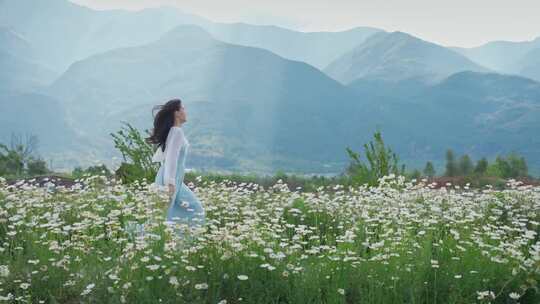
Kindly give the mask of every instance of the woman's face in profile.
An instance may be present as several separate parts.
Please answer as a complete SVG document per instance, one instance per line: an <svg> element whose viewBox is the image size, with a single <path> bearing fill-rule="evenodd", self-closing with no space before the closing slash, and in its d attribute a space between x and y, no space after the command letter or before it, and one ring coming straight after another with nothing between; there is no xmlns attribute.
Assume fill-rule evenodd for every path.
<svg viewBox="0 0 540 304"><path fill-rule="evenodd" d="M187 121L187 116L184 108L183 105L181 105L179 110L175 111L175 115L180 121L185 122Z"/></svg>

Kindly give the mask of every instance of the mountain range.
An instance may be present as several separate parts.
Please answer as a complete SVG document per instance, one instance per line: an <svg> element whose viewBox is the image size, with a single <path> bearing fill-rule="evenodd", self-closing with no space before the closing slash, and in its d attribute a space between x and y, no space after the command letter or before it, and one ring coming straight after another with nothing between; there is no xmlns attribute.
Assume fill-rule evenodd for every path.
<svg viewBox="0 0 540 304"><path fill-rule="evenodd" d="M427 160L434 161L440 170L446 149L451 148L458 153L468 153L474 158L489 157L514 151L526 156L532 173L540 171L540 142L535 135L540 131L540 86L539 82L540 52L536 40L522 43L496 42L472 49L452 48L435 44L405 33L362 27L340 32L300 32L273 26L217 23L167 7L132 12L119 10L97 11L62 0L39 2L27 0L0 0L0 115L0 142L6 142L11 132L30 132L40 136L40 149L60 166L89 165L95 158L106 163L119 154L114 148L109 133L119 129L124 120L143 130L152 128L152 107L176 96L182 99L188 113L186 132L192 146L188 165L198 169L244 171L267 173L280 169L289 172L340 172L347 164L346 146L359 151L377 128L409 167L421 168ZM503 52L513 52L512 61Z"/></svg>
<svg viewBox="0 0 540 304"><path fill-rule="evenodd" d="M533 40L520 42L500 41L490 42L478 47L472 48L451 48L478 63L499 73L520 75L540 81L540 66L538 65L540 49L540 37Z"/></svg>
<svg viewBox="0 0 540 304"><path fill-rule="evenodd" d="M0 28L0 91L19 91L23 92L47 85L55 76L54 72L50 70L37 61L36 57L36 53L32 48L29 43L16 33L6 28Z"/></svg>
<svg viewBox="0 0 540 304"><path fill-rule="evenodd" d="M195 154L204 159L214 155L238 166L250 159L265 157L257 160L258 165L270 169L276 164L291 165L314 160L323 161L340 152L350 138L332 135L348 133L348 129L361 125L370 126L367 122L358 123L355 115L361 108L372 106L356 100L353 92L315 68L303 62L286 59L264 49L235 45L219 41L197 26L178 26L153 43L141 46L119 49L92 56L73 65L46 90L49 95L63 101L71 119L80 127L102 138L119 127L127 112L140 127L147 126L150 121L151 106L181 91L189 116L194 118L191 136L206 140L192 144ZM310 151L320 151L311 155Z"/></svg>
<svg viewBox="0 0 540 304"><path fill-rule="evenodd" d="M389 33L381 32L371 36L367 40L334 61L325 68L324 72L343 83L348 84L360 78L378 79L392 81L398 81L410 79L414 79L429 83L435 83L457 72L464 71L474 71L483 72L487 70L454 51L438 45L417 38L402 32L395 32Z"/></svg>

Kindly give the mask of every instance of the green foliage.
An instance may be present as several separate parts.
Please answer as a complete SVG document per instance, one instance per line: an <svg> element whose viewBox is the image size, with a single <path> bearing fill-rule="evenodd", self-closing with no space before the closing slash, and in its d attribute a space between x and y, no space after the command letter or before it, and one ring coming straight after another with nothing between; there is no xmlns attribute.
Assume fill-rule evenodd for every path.
<svg viewBox="0 0 540 304"><path fill-rule="evenodd" d="M0 152L0 175L4 176L5 175L13 175L18 176L22 175L24 168L24 164L22 155L16 150L9 149L8 147L3 144L0 144L0 150L3 152Z"/></svg>
<svg viewBox="0 0 540 304"><path fill-rule="evenodd" d="M473 171L473 164L470 158L467 154L464 154L460 159L457 168L458 168L457 173L457 175L467 176L471 174Z"/></svg>
<svg viewBox="0 0 540 304"><path fill-rule="evenodd" d="M50 172L48 168L47 167L46 161L40 158L32 158L28 161L27 166L27 173L32 176L33 175L39 175L46 174Z"/></svg>
<svg viewBox="0 0 540 304"><path fill-rule="evenodd" d="M375 144L371 140L368 144L364 144L365 154L368 164L366 164L360 159L360 155L347 147L346 150L351 160L351 162L347 168L346 172L351 178L354 184L366 184L373 186L378 184L378 179L391 174L400 175L405 175L405 165L402 165L401 170L398 165L398 157L389 147L385 147L380 131L376 131L374 135Z"/></svg>
<svg viewBox="0 0 540 304"><path fill-rule="evenodd" d="M115 133L110 133L114 140L115 147L121 152L124 161L116 171L115 174L125 183L129 183L146 178L147 181L153 181L160 165L151 161L153 155L154 149L151 145L146 142L140 132L130 124L126 122L123 122L125 126L120 130ZM149 135L148 129L147 134Z"/></svg>
<svg viewBox="0 0 540 304"><path fill-rule="evenodd" d="M112 174L110 170L103 164L100 165L90 166L85 169L81 167L76 167L72 172L72 177L76 178L80 178L86 175L92 176L99 175L103 175L108 177L112 176Z"/></svg>
<svg viewBox="0 0 540 304"><path fill-rule="evenodd" d="M457 175L457 166L455 162L455 159L453 151L450 149L448 149L446 153L446 169L445 176L447 176L452 177Z"/></svg>
<svg viewBox="0 0 540 304"><path fill-rule="evenodd" d="M474 172L475 174L480 175L484 175L486 172L489 164L488 163L487 159L484 157L478 161L475 167Z"/></svg>
<svg viewBox="0 0 540 304"><path fill-rule="evenodd" d="M26 142L23 142L21 137L12 135L11 143L10 147L4 144L0 143L0 176L7 176L17 178L45 174L50 172L47 166L46 161L35 155L34 154L38 140L36 136L32 135L26 138Z"/></svg>
<svg viewBox="0 0 540 304"><path fill-rule="evenodd" d="M484 179L480 182L481 177L493 177L492 181L498 183L496 184L504 183L504 179L513 178L528 178L528 167L525 158L514 152L511 153L506 157L498 155L493 163L489 163L485 157L481 158L474 167L470 157L466 154L462 156L457 164L455 163L453 151L449 149L446 154L446 169L445 176L450 177L461 176L472 183L482 184L491 179Z"/></svg>
<svg viewBox="0 0 540 304"><path fill-rule="evenodd" d="M425 176L430 177L430 178L435 176L436 172L433 165L431 161L428 161L426 164L424 169L423 172Z"/></svg>
<svg viewBox="0 0 540 304"><path fill-rule="evenodd" d="M525 158L521 156L517 155L517 153L511 153L511 154L507 156L507 160L510 166L510 172L508 172L508 175L512 177L524 177L528 176L528 167Z"/></svg>
<svg viewBox="0 0 540 304"><path fill-rule="evenodd" d="M487 167L487 173L488 175L500 177L505 179L509 178L528 177L528 168L525 158L521 157L515 153L510 153L506 158L502 156L497 156L494 163Z"/></svg>
<svg viewBox="0 0 540 304"><path fill-rule="evenodd" d="M274 179L277 180L282 179L280 180L286 181L288 178L287 174L283 171L281 170L277 170L275 174L274 175Z"/></svg>
<svg viewBox="0 0 540 304"><path fill-rule="evenodd" d="M300 189L304 191L314 191L322 186L340 185L347 186L362 184L377 185L379 178L389 174L405 175L405 165L398 166L398 157L390 148L386 147L380 132L376 131L374 135L374 140L364 145L364 152L367 163L363 162L359 154L353 151L347 146L346 150L352 160L343 175L329 178L322 176L306 177L302 176L288 175L281 171L277 171L274 176L267 177L249 176L234 174L230 175L206 174L199 177L204 181L246 183L255 183L268 188L279 180L287 184L291 190ZM128 183L145 178L148 182L154 180L159 165L150 161L154 150L144 139L138 130L132 127L128 122L125 127L115 134L111 133L115 142L115 147L121 151L124 161L115 173L123 182ZM527 167L524 159L514 155L509 156L508 160L500 158L494 167L488 165L487 160L481 159L475 167L468 155L461 156L459 163L456 163L453 151L449 149L447 153L446 176L456 176L464 172L467 176L478 173L485 172L485 174L500 177L526 173ZM427 162L423 171L424 176L435 177L435 170L432 162ZM198 177L192 172L186 172L185 182L196 182ZM409 177L419 179L423 174L418 170L414 170ZM85 171L101 174L100 168L90 168ZM73 174L82 174L83 169L76 169ZM485 180L486 184L492 180Z"/></svg>
<svg viewBox="0 0 540 304"><path fill-rule="evenodd" d="M0 229L4 249L0 253L2 298L13 295L7 303L279 303L488 303L478 300L479 291L489 290L498 296L489 303L517 303L509 298L509 293L520 293L519 303L539 303L538 283L540 276L533 231L539 220L537 194L528 190L514 190L482 195L481 200L471 199L469 191L444 193L438 190L408 189L398 193L392 188L383 185L378 191L326 192L297 194L286 191L252 191L219 183L202 184L196 191L206 208L207 225L197 232L189 229L178 239L165 226L164 219L168 200L140 185L91 186L81 191L57 191L47 194L24 187L12 188L0 183L0 203L5 201ZM523 229L506 229L509 223L523 224Z"/></svg>
<svg viewBox="0 0 540 304"><path fill-rule="evenodd" d="M503 173L499 165L495 163L491 163L487 168L486 173L487 176L494 176L499 177L503 176Z"/></svg>
<svg viewBox="0 0 540 304"><path fill-rule="evenodd" d="M309 192L314 192L321 187L331 189L336 185L340 185L346 187L350 185L350 179L346 176L341 175L329 177L316 175L312 176L307 176L291 174L287 174L280 170L279 170L273 175L260 176L255 174L223 174L204 172L206 173L194 172L186 172L184 179L186 183L193 183L196 185L211 183L215 183L219 184L224 182L238 185L241 184L256 184L266 189L270 188L280 180L292 191Z"/></svg>
<svg viewBox="0 0 540 304"><path fill-rule="evenodd" d="M422 175L423 174L419 171L421 170L415 169L412 173L410 177L411 179L415 179L417 180L421 179Z"/></svg>
<svg viewBox="0 0 540 304"><path fill-rule="evenodd" d="M124 161L115 172L115 175L125 183L129 183L145 178L149 181L153 181L159 168L159 164L151 162L154 149L144 139L138 130L126 123L126 127L112 135L115 141L115 147L121 151ZM288 185L291 190L299 188L303 191L315 191L318 187L339 184L348 185L349 179L343 176L333 177L315 176L309 177L290 175L282 171L278 171L272 176L258 176L253 174L249 175L208 173L204 174L192 172L187 172L184 179L186 183L222 182L245 183L254 183L267 188L275 184L280 180ZM86 173L96 173L102 175L101 171L102 167L85 169L77 168L73 171L73 176L81 176Z"/></svg>
<svg viewBox="0 0 540 304"><path fill-rule="evenodd" d="M505 177L509 177L511 169L510 164L505 158L501 156L497 156L495 160L495 166L500 169L498 170L500 175L498 176L505 178Z"/></svg>

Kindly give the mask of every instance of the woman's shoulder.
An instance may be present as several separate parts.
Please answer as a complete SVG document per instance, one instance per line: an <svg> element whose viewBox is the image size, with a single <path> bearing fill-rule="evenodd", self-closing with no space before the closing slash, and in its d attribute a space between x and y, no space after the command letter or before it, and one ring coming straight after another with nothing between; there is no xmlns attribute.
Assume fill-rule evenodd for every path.
<svg viewBox="0 0 540 304"><path fill-rule="evenodd" d="M171 127L169 132L175 134L183 134L184 132L183 133L183 128L181 127L173 126Z"/></svg>
<svg viewBox="0 0 540 304"><path fill-rule="evenodd" d="M168 137L171 137L180 138L184 139L185 137L184 133L183 128L174 126L172 126L169 131Z"/></svg>

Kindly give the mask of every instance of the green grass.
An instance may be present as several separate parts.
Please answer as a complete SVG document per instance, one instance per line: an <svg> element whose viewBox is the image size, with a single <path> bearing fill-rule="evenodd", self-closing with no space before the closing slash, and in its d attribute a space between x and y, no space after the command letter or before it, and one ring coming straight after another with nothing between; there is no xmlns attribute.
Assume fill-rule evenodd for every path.
<svg viewBox="0 0 540 304"><path fill-rule="evenodd" d="M198 177L195 193L203 203L207 216L207 224L202 229L189 231L190 241L176 238L163 223L168 202L167 195L144 182L126 186L94 175L84 181L92 186L83 190L58 188L53 191L28 186L20 188L8 187L0 177L0 297L10 303L185 303L330 303L539 303L540 255L540 188L515 186L506 190L471 190L455 192L452 188L435 189L397 179L388 179L377 188L333 186L321 186L310 192L299 192L280 182L263 189L251 182L235 183L225 179L219 182ZM129 222L144 223L146 234L138 237L127 229ZM493 292L494 298L482 297L481 292ZM509 296L515 292L520 298L516 301Z"/></svg>

